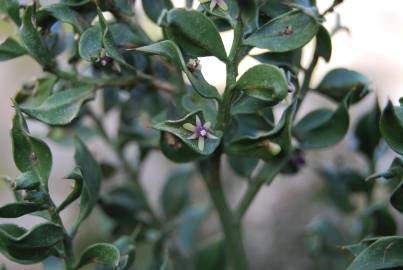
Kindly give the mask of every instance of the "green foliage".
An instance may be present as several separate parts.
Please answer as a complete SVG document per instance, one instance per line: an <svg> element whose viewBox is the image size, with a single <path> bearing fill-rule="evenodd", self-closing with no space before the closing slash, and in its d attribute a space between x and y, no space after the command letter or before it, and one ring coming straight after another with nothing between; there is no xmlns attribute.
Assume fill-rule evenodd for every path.
<svg viewBox="0 0 403 270"><path fill-rule="evenodd" d="M14 162L21 174L11 178L3 177L12 189L16 201L0 206L0 218L11 219L33 214L46 221L28 230L11 223L0 224L0 252L10 260L22 264L42 263L46 270L72 270L92 266L99 270L109 269L128 270L135 269L250 270L242 238L242 219L263 185L272 183L278 174L296 175L311 160L304 158L310 151L336 146L348 135L352 124L349 108L369 96L370 80L356 71L340 68L329 71L317 86L311 87L312 79L319 60L331 61L333 31L328 31L321 22L343 1L337 0L321 15L314 1L249 1L233 0L201 1L196 10L192 9L193 1L186 1L186 8L176 6L169 0L141 0L145 14L162 30L162 39L152 40L138 21L134 1L120 0L62 0L45 6L41 0L23 4L15 0L2 0L0 4L0 14L13 24L16 33L0 44L0 62L24 55L32 57L43 69L43 76L23 85L13 99L15 110L11 132ZM390 148L399 155L403 154L403 109L390 101L384 109L376 100L352 129L357 153L364 156L368 166L355 169L340 166L314 167L323 179L320 198L336 206L333 210L349 217L354 226L340 226L331 220L321 219L307 227L307 251L318 269L373 269L402 267L401 240L397 234L397 221L386 201L401 214L403 210L403 162L398 156L384 173L377 172L379 156ZM177 163L194 163L190 165L178 165L167 177L158 199L160 211L150 204L142 179L144 163L151 152L159 149L166 158ZM73 184L59 204L54 203L47 184L51 180L52 156L47 140L75 149L73 169L65 178ZM236 207L231 207L226 200L227 195L222 186L221 171L223 155L236 175L248 179L246 190ZM103 219L92 223L90 230L105 230L101 223L108 224L109 231L79 255L75 249L79 231L86 232L86 221L98 206ZM226 66L225 90L221 92L205 78L199 57L215 57ZM217 211L223 234L209 238L199 232L211 210ZM313 94L319 94L332 101L332 107L323 107L301 115L300 105ZM96 153L89 146L93 138L99 138L110 148L113 159ZM211 205L193 193L194 180L203 180L211 199ZM40 139L29 131L30 121L41 122L49 132ZM238 65L248 56L260 63L239 75ZM306 66L300 62L310 40L315 41L310 63ZM226 52L220 32L233 30L232 48ZM71 226L60 214L67 208L77 216ZM113 133L105 127L105 120L116 114ZM93 99L102 95L102 110L94 110ZM340 253L340 245L352 253L354 260ZM267 49L260 54L251 55L255 48ZM369 181L383 177L386 183ZM377 189L380 184L385 192L379 195ZM75 213L73 205L77 200L80 204ZM134 144L136 155L130 153Z"/></svg>

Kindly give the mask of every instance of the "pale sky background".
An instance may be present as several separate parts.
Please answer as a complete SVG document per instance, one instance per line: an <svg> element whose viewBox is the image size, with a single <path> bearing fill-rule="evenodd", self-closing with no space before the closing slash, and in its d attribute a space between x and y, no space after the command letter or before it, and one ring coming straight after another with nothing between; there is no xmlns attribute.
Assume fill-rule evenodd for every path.
<svg viewBox="0 0 403 270"><path fill-rule="evenodd" d="M321 62L314 78L315 83L319 81L328 70L337 67L344 67L353 69L363 73L373 82L373 87L381 97L383 105L388 97L396 103L403 94L403 0L344 0L346 1L335 10L341 15L342 23L350 28L351 35L344 32L338 33L333 39L333 55L330 63ZM22 83L41 74L41 70L37 64L27 57L23 57L16 60L5 62L0 62L0 106L1 110L0 123L0 142L1 148L0 175L9 175L14 177L18 174L12 161L9 131L13 112L11 106L10 97L16 93ZM222 89L225 76L225 67L221 62L210 58L202 59L203 72L209 82ZM71 167L72 152L53 144L51 146L55 159L52 176L58 178L65 174ZM5 38L13 31L0 22L0 40ZM160 36L158 29L151 26L149 21L146 19L142 22L149 27L147 31L154 37ZM254 65L255 61L249 58L242 63L240 69L241 74L248 68ZM232 33L223 33L223 39L227 48L231 46ZM141 10L141 1L137 0L136 7L140 19L144 19L144 15ZM318 0L321 10L325 9L331 1ZM326 24L327 28L332 29L335 17L330 16ZM26 224L30 219L18 219L18 224ZM0 196L0 202L10 198L9 194ZM56 197L65 195L64 191L56 191ZM28 266L18 268L14 266L10 269L34 269ZM186 1L173 1L180 6ZM0 256L0 262L4 260Z"/></svg>

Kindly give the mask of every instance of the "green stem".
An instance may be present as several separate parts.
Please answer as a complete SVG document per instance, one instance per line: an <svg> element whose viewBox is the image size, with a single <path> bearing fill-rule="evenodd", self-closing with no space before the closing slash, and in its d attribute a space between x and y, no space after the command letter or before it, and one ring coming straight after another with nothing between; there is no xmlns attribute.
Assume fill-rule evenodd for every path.
<svg viewBox="0 0 403 270"><path fill-rule="evenodd" d="M220 177L220 164L221 154L216 154L212 160L210 160L209 175L204 177L203 177L213 203L217 211L224 233L227 250L233 269L238 270L248 270L248 265L247 258L243 243L241 223L236 219L235 219L233 214L226 201Z"/></svg>
<svg viewBox="0 0 403 270"><path fill-rule="evenodd" d="M51 206L48 210L50 217L52 222L58 225L63 229L64 233L64 238L62 242L63 246L64 254L64 258L65 270L73 270L74 268L74 255L72 243L72 239L70 235L68 233L59 214L58 214L56 209L57 209L54 203L51 198L49 198Z"/></svg>
<svg viewBox="0 0 403 270"><path fill-rule="evenodd" d="M266 163L261 169L256 177L249 184L248 188L246 192L242 198L237 208L236 217L238 220L242 220L243 216L244 216L254 200L257 194L261 189L263 185L271 183L274 179L285 166L289 160L289 155L276 162L270 163Z"/></svg>

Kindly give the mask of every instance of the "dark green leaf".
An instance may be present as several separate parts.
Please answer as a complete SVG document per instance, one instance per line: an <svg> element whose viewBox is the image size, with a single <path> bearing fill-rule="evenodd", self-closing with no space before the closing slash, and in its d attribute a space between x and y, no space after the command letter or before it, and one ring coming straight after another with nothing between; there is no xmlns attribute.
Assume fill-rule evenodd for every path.
<svg viewBox="0 0 403 270"><path fill-rule="evenodd" d="M0 14L3 13L7 14L13 21L15 24L20 25L21 23L20 15L19 10L19 1L17 0L4 0L0 2Z"/></svg>
<svg viewBox="0 0 403 270"><path fill-rule="evenodd" d="M391 148L396 152L403 155L403 142L402 138L403 130L403 106L394 106L390 100L387 105L382 114L380 122L380 130L383 137Z"/></svg>
<svg viewBox="0 0 403 270"><path fill-rule="evenodd" d="M371 111L365 113L359 120L356 127L355 131L355 135L358 140L358 148L361 153L365 154L370 161L372 159L375 151L381 140L381 135L379 127L379 123L381 115L381 111L378 102L376 101Z"/></svg>
<svg viewBox="0 0 403 270"><path fill-rule="evenodd" d="M46 191L48 190L47 184L52 164L52 156L49 147L42 141L30 135L28 129L26 122L20 110L16 107L16 113L13 120L13 127L11 132L13 143L14 162L19 170L24 173L29 171L35 173L41 184L41 188Z"/></svg>
<svg viewBox="0 0 403 270"><path fill-rule="evenodd" d="M23 55L27 53L27 51L14 39L10 37L0 44L0 61L4 61L12 59Z"/></svg>
<svg viewBox="0 0 403 270"><path fill-rule="evenodd" d="M143 8L146 14L153 22L157 23L159 18L161 14L164 9L169 10L173 8L173 4L172 4L171 0L142 0L142 2Z"/></svg>
<svg viewBox="0 0 403 270"><path fill-rule="evenodd" d="M274 52L283 52L293 50L301 47L308 43L316 34L319 28L319 25L315 19L308 15L300 11L292 11L276 18L264 25L248 38L244 42L245 45L254 46L259 48L268 49Z"/></svg>
<svg viewBox="0 0 403 270"><path fill-rule="evenodd" d="M189 193L188 184L191 178L192 174L192 168L185 167L180 169L173 172L168 178L162 192L161 199L161 205L164 211L165 215L168 219L174 218L178 213L183 210L186 205L189 201Z"/></svg>
<svg viewBox="0 0 403 270"><path fill-rule="evenodd" d="M243 177L250 178L256 167L259 161L258 159L252 158L246 158L238 157L228 156L228 160L231 167L237 174Z"/></svg>
<svg viewBox="0 0 403 270"><path fill-rule="evenodd" d="M371 270L384 269L403 266L403 257L401 256L403 248L403 237L392 236L388 237L381 238L372 244L358 255L347 269L348 270Z"/></svg>
<svg viewBox="0 0 403 270"><path fill-rule="evenodd" d="M331 37L329 33L325 27L321 25L318 32L316 36L317 44L317 52L319 56L323 58L326 62L329 62L331 58L332 52L332 42Z"/></svg>
<svg viewBox="0 0 403 270"><path fill-rule="evenodd" d="M35 27L32 22L34 18L34 6L30 6L26 8L23 19L21 28L20 29L20 34L23 44L24 42L25 47L32 57L41 65L46 67L51 66L53 61L50 52L41 36Z"/></svg>
<svg viewBox="0 0 403 270"><path fill-rule="evenodd" d="M120 261L117 270L129 270L131 266L134 262L136 253L136 249L133 243L134 241L133 236L123 236L114 242L114 244L118 249L120 253Z"/></svg>
<svg viewBox="0 0 403 270"><path fill-rule="evenodd" d="M273 128L265 132L258 132L255 134L236 134L229 138L228 139L225 145L225 150L228 154L240 157L247 157L263 159L268 162L285 154L290 150L291 144L291 112L294 105L290 105L284 112L278 124ZM269 124L267 128L271 128Z"/></svg>
<svg viewBox="0 0 403 270"><path fill-rule="evenodd" d="M336 102L340 102L352 91L358 93L358 97L355 97L355 100L351 101L354 103L358 101L368 93L368 88L370 83L368 79L360 73L350 70L342 68L338 68L330 71L322 80L319 85L315 90L324 95L336 101Z"/></svg>
<svg viewBox="0 0 403 270"><path fill-rule="evenodd" d="M104 264L114 267L118 267L120 256L119 250L113 245L105 243L98 243L88 247L87 249L83 251L77 264L74 269L79 269L83 266L91 263Z"/></svg>
<svg viewBox="0 0 403 270"><path fill-rule="evenodd" d="M167 13L168 30L168 37L181 46L185 53L196 57L203 56L215 56L224 62L227 61L227 55L222 41L217 28L209 18L199 12L185 9L174 9Z"/></svg>
<svg viewBox="0 0 403 270"><path fill-rule="evenodd" d="M49 97L41 104L37 107L30 107L23 105L21 106L21 110L26 113L32 117L50 125L65 125L70 123L78 114L83 103L93 98L94 94L93 89L94 91L94 86L82 86L76 88L57 92Z"/></svg>
<svg viewBox="0 0 403 270"><path fill-rule="evenodd" d="M261 63L274 65L279 67L283 67L296 72L298 71L301 65L301 60L302 52L301 49L285 52L266 52L262 54L257 55L253 55L251 56Z"/></svg>
<svg viewBox="0 0 403 270"><path fill-rule="evenodd" d="M21 264L33 264L42 261L54 252L53 246L63 239L64 235L62 227L49 223L44 223L33 227L30 231L12 224L0 224L0 250L8 259Z"/></svg>
<svg viewBox="0 0 403 270"><path fill-rule="evenodd" d="M226 0L226 3L228 7L228 11L225 11L220 8L214 8L212 11L210 8L210 3L202 3L200 4L203 9L210 14L223 19L227 20L229 24L233 27L235 27L239 14L239 8L236 0Z"/></svg>
<svg viewBox="0 0 403 270"><path fill-rule="evenodd" d="M96 204L98 199L98 195L100 188L100 184L102 179L102 175L101 170L97 162L83 142L78 138L76 138L75 145L76 149L75 158L76 164L80 169L82 174L83 180L83 184L81 196L79 217L73 226L72 231L74 235L80 225L87 217L91 212L93 208Z"/></svg>
<svg viewBox="0 0 403 270"><path fill-rule="evenodd" d="M274 105L280 102L287 96L288 92L287 81L285 77L284 72L278 68L274 66L265 64L266 65L261 64L253 67L244 73L238 81L235 88L239 91L243 91L247 94L258 99L266 101L271 104Z"/></svg>
<svg viewBox="0 0 403 270"><path fill-rule="evenodd" d="M67 177L66 175L66 179L70 179L74 181L72 185L72 190L63 202L58 206L57 211L57 212L61 212L62 211L69 205L77 199L81 195L82 191L83 184L83 180L81 172L79 168L75 168Z"/></svg>
<svg viewBox="0 0 403 270"><path fill-rule="evenodd" d="M81 35L79 43L79 51L80 57L87 61L92 62L93 62L99 59L101 53L102 45L102 33L101 29L99 25L95 26L93 26L89 28Z"/></svg>
<svg viewBox="0 0 403 270"><path fill-rule="evenodd" d="M300 144L305 149L313 149L329 147L340 142L347 133L349 126L349 116L347 108L344 102L334 111L327 109L322 109L316 110L306 115L295 127L294 133Z"/></svg>
<svg viewBox="0 0 403 270"><path fill-rule="evenodd" d="M15 218L23 216L27 214L46 209L49 206L36 203L26 202L17 202L13 203L10 203L0 207L0 217L3 218Z"/></svg>

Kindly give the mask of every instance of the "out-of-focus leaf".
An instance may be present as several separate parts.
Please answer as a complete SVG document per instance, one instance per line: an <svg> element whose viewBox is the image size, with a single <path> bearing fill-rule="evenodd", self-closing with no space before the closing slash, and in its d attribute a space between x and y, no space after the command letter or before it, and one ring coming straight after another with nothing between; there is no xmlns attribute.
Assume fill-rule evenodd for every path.
<svg viewBox="0 0 403 270"><path fill-rule="evenodd" d="M337 102L341 102L348 94L352 92L356 92L358 96L354 96L352 102L355 103L365 96L368 92L370 82L366 77L359 73L354 71L342 68L337 68L327 73L318 86L315 90L316 91L332 99Z"/></svg>
<svg viewBox="0 0 403 270"><path fill-rule="evenodd" d="M0 44L0 62L5 61L16 58L23 55L27 54L27 53L26 49L21 46L16 40L11 37L8 37L4 42Z"/></svg>
<svg viewBox="0 0 403 270"><path fill-rule="evenodd" d="M380 130L383 137L391 148L396 152L403 155L403 142L402 138L403 130L403 106L394 106L390 100L387 105L382 114L380 122Z"/></svg>
<svg viewBox="0 0 403 270"><path fill-rule="evenodd" d="M173 8L173 4L172 4L171 0L142 0L142 2L143 8L146 14L153 22L157 23L160 16L164 9L169 10Z"/></svg>
<svg viewBox="0 0 403 270"><path fill-rule="evenodd" d="M195 256L196 266L196 270L202 270L206 269L213 270L219 270L226 269L226 257L225 244L223 238L218 238L203 245L197 249Z"/></svg>
<svg viewBox="0 0 403 270"><path fill-rule="evenodd" d="M165 215L168 219L173 218L183 210L186 205L189 201L189 195L188 184L191 178L192 174L192 168L184 167L171 173L167 180L162 192L161 199L161 205L164 210Z"/></svg>
<svg viewBox="0 0 403 270"><path fill-rule="evenodd" d="M331 58L332 52L332 42L331 37L329 33L325 27L321 25L316 36L317 44L316 43L317 48L316 49L319 56L323 58L326 62L329 62Z"/></svg>
<svg viewBox="0 0 403 270"><path fill-rule="evenodd" d="M57 4L52 4L44 6L40 11L44 11L48 13L52 16L54 17L61 22L66 23L67 23L73 26L77 31L82 32L87 28L87 25L85 21L80 15L80 14L70 8L65 4L61 3L55 3Z"/></svg>
<svg viewBox="0 0 403 270"><path fill-rule="evenodd" d="M100 188L100 184L102 179L102 175L101 170L97 162L94 158L91 153L82 141L78 138L76 138L75 145L76 150L75 157L76 164L80 169L82 176L83 180L83 184L82 188L80 206L80 212L78 218L72 228L73 235L75 233L80 225L87 217L91 212L93 208L96 204L98 199L98 195Z"/></svg>
<svg viewBox="0 0 403 270"><path fill-rule="evenodd" d="M0 14L3 13L7 14L13 21L13 22L19 26L21 23L19 8L19 1L17 0L4 0L0 2Z"/></svg>

